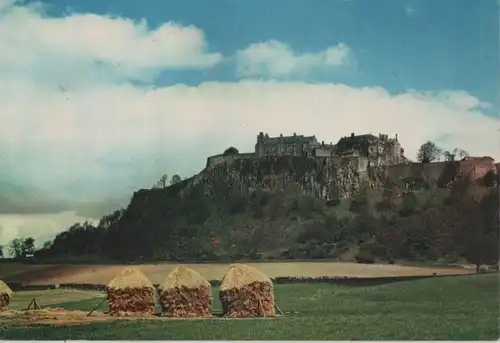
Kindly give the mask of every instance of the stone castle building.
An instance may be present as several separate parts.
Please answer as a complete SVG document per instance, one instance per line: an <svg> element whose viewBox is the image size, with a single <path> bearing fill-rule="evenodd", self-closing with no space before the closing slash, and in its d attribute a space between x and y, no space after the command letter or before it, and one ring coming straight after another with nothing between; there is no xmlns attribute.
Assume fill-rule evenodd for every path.
<svg viewBox="0 0 500 343"><path fill-rule="evenodd" d="M385 134L380 134L377 136L370 134L356 135L353 133L349 136L343 137L335 144L330 143L318 142L315 136L307 136L294 134L290 136L283 136L271 137L267 134L260 132L257 136L257 141L255 145L255 152L251 153L246 153L228 156L220 155L211 156L207 160L207 168L222 162L232 160L238 158L255 158L267 156L299 156L315 158L326 158L358 160L361 169L365 169L367 165L385 165L400 164L405 162L404 151L399 142L396 134L394 139Z"/></svg>
<svg viewBox="0 0 500 343"><path fill-rule="evenodd" d="M262 156L274 155L283 156L301 156L308 155L318 144L317 140L315 136L306 136L300 135L286 136L281 135L278 137L269 137L269 135L262 132L257 137L257 142L255 146L255 156Z"/></svg>

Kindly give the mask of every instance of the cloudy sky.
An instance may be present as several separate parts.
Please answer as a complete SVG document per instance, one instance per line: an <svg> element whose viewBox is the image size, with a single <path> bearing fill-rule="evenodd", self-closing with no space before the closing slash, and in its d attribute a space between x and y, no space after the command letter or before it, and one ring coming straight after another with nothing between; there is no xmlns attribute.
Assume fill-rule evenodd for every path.
<svg viewBox="0 0 500 343"><path fill-rule="evenodd" d="M162 173L190 176L204 168L206 156L219 153L232 144L241 151L252 151L257 132L315 134L320 141L333 142L352 132L397 134L410 159L425 140L433 140L446 149L461 148L474 155L490 155L500 160L498 9L497 1L441 0L258 0L239 1L221 0L64 0L44 2L0 0L0 245L15 237L32 235L41 242L77 221L97 217L127 203L134 190L151 186Z"/></svg>

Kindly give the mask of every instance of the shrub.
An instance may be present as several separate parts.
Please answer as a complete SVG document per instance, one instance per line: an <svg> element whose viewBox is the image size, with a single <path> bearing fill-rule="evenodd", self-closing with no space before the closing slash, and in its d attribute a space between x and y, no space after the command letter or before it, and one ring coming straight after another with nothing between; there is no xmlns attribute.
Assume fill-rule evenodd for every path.
<svg viewBox="0 0 500 343"><path fill-rule="evenodd" d="M332 207L334 207L340 205L341 201L341 199L337 198L336 199L332 199L327 201L327 206Z"/></svg>
<svg viewBox="0 0 500 343"><path fill-rule="evenodd" d="M229 213L234 215L236 214L244 213L247 207L247 200L244 198L239 196L235 196L231 199L229 209Z"/></svg>
<svg viewBox="0 0 500 343"><path fill-rule="evenodd" d="M483 185L487 187L491 187L495 186L497 180L497 176L495 172L492 170L490 170L483 176L482 181Z"/></svg>
<svg viewBox="0 0 500 343"><path fill-rule="evenodd" d="M404 196L404 197L399 209L398 214L402 217L411 215L417 212L419 208L419 204L417 199L415 195L413 193L409 193Z"/></svg>
<svg viewBox="0 0 500 343"><path fill-rule="evenodd" d="M355 259L357 263L369 264L373 264L375 261L375 257L370 253L362 251L361 251L356 254Z"/></svg>

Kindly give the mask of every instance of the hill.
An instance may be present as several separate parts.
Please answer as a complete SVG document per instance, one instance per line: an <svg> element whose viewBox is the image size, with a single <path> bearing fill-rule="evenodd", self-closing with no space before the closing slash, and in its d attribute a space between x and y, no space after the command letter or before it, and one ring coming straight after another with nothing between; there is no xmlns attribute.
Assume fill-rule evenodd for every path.
<svg viewBox="0 0 500 343"><path fill-rule="evenodd" d="M236 160L231 163L222 163L206 169L194 177L163 188L155 188L136 192L127 208L105 216L97 227L88 224L78 224L57 236L50 246L36 253L40 260L141 262L167 260L199 262L204 261L224 261L246 259L311 259L323 258L349 260L370 263L381 259L391 262L398 259L418 261L457 260L462 257L476 264L495 263L498 258L498 229L498 188L493 185L486 185L483 179L473 181L467 177L459 177L453 169L454 164L445 164L436 169L434 164L405 167L396 173L388 167L368 168L365 173L346 165L330 164L327 159L311 159L299 157L269 157L257 159Z"/></svg>

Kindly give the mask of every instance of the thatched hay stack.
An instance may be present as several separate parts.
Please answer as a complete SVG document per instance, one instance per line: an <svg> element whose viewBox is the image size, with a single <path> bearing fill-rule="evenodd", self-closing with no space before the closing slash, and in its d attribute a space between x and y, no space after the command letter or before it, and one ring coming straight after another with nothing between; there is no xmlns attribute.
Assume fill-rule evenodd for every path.
<svg viewBox="0 0 500 343"><path fill-rule="evenodd" d="M246 265L238 264L233 264L221 282L219 295L223 309L223 315L231 317L275 316L275 305L273 288L273 284L270 278L255 268Z"/></svg>
<svg viewBox="0 0 500 343"><path fill-rule="evenodd" d="M154 315L155 311L155 289L153 284L138 270L134 268L126 268L106 286L109 310L110 315L126 316L129 315Z"/></svg>
<svg viewBox="0 0 500 343"><path fill-rule="evenodd" d="M159 286L158 291L163 315L171 317L211 317L211 285L202 275L195 271L182 265L178 265L167 277L163 284Z"/></svg>
<svg viewBox="0 0 500 343"><path fill-rule="evenodd" d="M7 284L0 280L0 311L5 311L7 310L11 300L13 292L12 291L8 286Z"/></svg>

